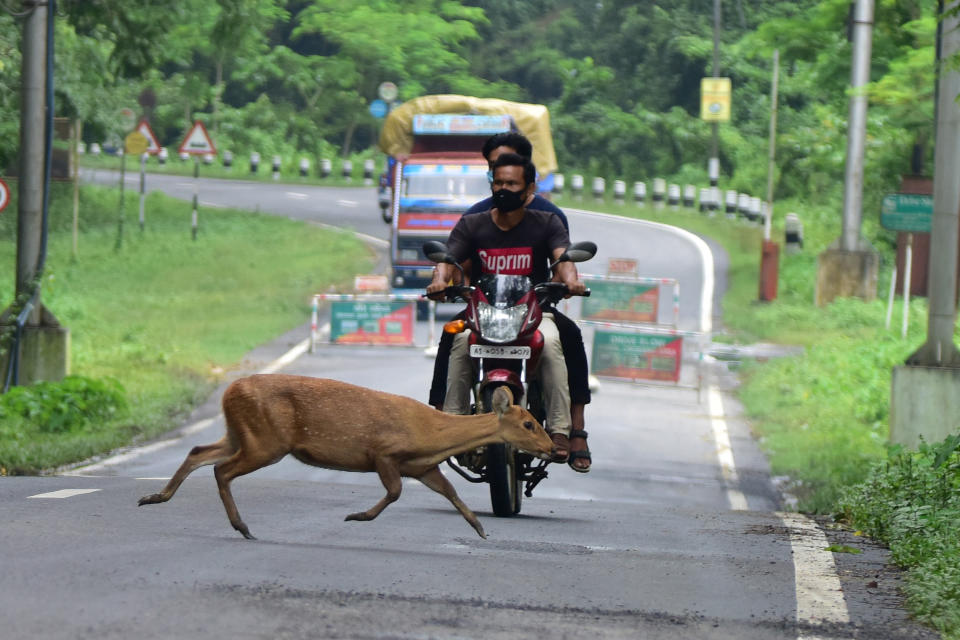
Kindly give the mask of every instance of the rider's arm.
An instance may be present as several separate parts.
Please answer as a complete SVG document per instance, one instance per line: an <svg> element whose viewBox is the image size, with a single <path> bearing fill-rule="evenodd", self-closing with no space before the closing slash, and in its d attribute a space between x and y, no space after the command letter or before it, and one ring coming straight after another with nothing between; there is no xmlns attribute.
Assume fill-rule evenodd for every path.
<svg viewBox="0 0 960 640"><path fill-rule="evenodd" d="M555 273L553 277L553 281L562 282L567 285L571 295L582 295L586 290L586 286L583 282L579 280L577 269L574 263L568 261L559 263L555 268ZM553 260L557 260L564 253L565 249L560 247L553 250Z"/></svg>

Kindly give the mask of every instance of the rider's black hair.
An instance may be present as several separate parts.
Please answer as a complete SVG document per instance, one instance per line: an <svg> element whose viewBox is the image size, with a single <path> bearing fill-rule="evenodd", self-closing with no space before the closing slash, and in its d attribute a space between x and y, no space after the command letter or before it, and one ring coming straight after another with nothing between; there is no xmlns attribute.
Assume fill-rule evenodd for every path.
<svg viewBox="0 0 960 640"><path fill-rule="evenodd" d="M530 159L511 153L504 153L499 156L497 160L493 163L491 170L495 174L497 168L504 166L522 166L523 172L525 183L525 187L536 181L536 168Z"/></svg>
<svg viewBox="0 0 960 640"><path fill-rule="evenodd" d="M530 142L523 134L516 132L502 132L494 135L487 139L482 148L482 153L485 159L489 160L490 153L495 149L501 146L506 146L515 150L517 154L528 159L532 159L532 146Z"/></svg>

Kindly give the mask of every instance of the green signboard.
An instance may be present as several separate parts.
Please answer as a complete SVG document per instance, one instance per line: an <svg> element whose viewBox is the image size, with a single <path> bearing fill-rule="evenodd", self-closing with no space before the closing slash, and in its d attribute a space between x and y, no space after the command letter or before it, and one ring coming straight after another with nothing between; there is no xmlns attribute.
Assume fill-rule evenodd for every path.
<svg viewBox="0 0 960 640"><path fill-rule="evenodd" d="M583 320L598 322L652 323L657 323L659 292L659 286L655 284L645 284L629 281L585 279L585 283L591 290L590 297L583 298L582 316Z"/></svg>
<svg viewBox="0 0 960 640"><path fill-rule="evenodd" d="M594 333L591 368L595 375L602 377L660 380L677 382L679 380L682 352L682 337L677 336L630 331L598 330Z"/></svg>
<svg viewBox="0 0 960 640"><path fill-rule="evenodd" d="M890 230L919 233L930 233L932 225L933 205L933 197L929 195L896 193L888 195L883 198L881 209L881 225L885 228Z"/></svg>
<svg viewBox="0 0 960 640"><path fill-rule="evenodd" d="M331 304L331 327L330 340L335 343L413 345L414 302L386 302L358 301L348 302L338 301Z"/></svg>

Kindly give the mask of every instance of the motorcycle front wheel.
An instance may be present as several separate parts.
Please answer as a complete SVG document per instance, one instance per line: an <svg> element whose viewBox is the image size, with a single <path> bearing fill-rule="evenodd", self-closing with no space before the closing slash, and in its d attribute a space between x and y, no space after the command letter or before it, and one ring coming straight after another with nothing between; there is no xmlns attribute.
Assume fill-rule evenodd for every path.
<svg viewBox="0 0 960 640"><path fill-rule="evenodd" d="M499 517L508 517L518 514L521 510L523 491L523 480L520 476L516 450L511 445L503 444L492 444L487 446L486 455L486 475L490 488L491 501L494 514ZM484 396L484 404L486 408L492 406L492 397L495 387L485 389Z"/></svg>

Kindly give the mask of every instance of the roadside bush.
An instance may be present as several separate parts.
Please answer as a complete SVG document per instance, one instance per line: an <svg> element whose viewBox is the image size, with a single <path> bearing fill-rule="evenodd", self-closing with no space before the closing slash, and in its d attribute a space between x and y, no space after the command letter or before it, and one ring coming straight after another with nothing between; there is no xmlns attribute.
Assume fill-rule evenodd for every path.
<svg viewBox="0 0 960 640"><path fill-rule="evenodd" d="M16 429L21 430L33 430L43 433L62 433L80 430L92 421L110 419L125 414L128 409L125 390L119 382L110 378L93 379L81 376L69 376L59 382L41 382L30 386L14 387L0 397L0 421L4 426L0 428L0 432Z"/></svg>
<svg viewBox="0 0 960 640"><path fill-rule="evenodd" d="M897 448L892 449L888 460L875 465L864 483L848 488L839 502L841 518L864 533L889 545L892 559L898 564L909 568L906 591L912 608L920 619L935 627L949 639L960 639L960 536L957 532L957 524L960 520L960 433L937 444L922 444L917 452L907 452Z"/></svg>

